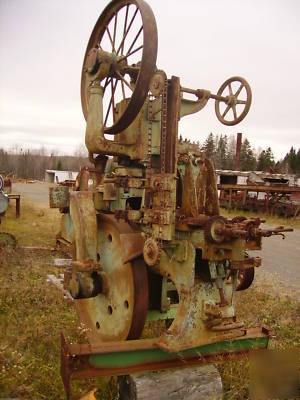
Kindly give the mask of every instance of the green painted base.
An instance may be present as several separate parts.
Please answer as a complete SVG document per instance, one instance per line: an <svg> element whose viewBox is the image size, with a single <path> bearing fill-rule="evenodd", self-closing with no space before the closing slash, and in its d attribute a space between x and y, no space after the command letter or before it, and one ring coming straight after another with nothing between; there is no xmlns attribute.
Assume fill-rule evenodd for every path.
<svg viewBox="0 0 300 400"><path fill-rule="evenodd" d="M178 307L179 306L171 306L169 310L166 312L162 312L155 310L149 310L147 313L146 322L153 321L163 320L170 319L174 319L176 315Z"/></svg>
<svg viewBox="0 0 300 400"><path fill-rule="evenodd" d="M101 354L97 354L89 356L89 362L91 366L98 368L120 368L136 366L140 366L145 364L156 363L180 359L189 359L206 356L211 356L220 354L236 353L254 349L262 349L267 348L268 340L268 336L262 336L258 337L248 337L242 338L204 345L195 348L189 349L175 353L169 353L157 348L146 349L140 350L120 351Z"/></svg>

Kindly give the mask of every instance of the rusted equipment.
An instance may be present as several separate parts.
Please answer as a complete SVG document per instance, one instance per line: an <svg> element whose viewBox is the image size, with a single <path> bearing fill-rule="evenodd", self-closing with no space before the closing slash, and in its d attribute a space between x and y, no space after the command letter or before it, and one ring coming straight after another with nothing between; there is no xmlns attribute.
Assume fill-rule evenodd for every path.
<svg viewBox="0 0 300 400"><path fill-rule="evenodd" d="M10 194L12 191L12 182L10 178L9 177L10 173L8 176L4 174L2 175L1 176L2 172L0 172L0 187L2 187L1 191L2 190L5 194Z"/></svg>
<svg viewBox="0 0 300 400"><path fill-rule="evenodd" d="M293 184L289 181L293 181L292 176L281 174L276 174L256 172L222 171L216 171L221 180L218 185L220 205L229 209L239 209L255 211L261 211L268 214L295 218L300 215L300 187ZM238 182L239 178L243 178L242 182Z"/></svg>
<svg viewBox="0 0 300 400"><path fill-rule="evenodd" d="M8 194L8 199L11 200L15 200L16 210L16 218L18 218L20 217L21 203L21 195L19 194Z"/></svg>
<svg viewBox="0 0 300 400"><path fill-rule="evenodd" d="M1 223L1 219L5 214L7 210L9 201L8 196L8 195L4 193L4 180L0 174L0 225ZM0 249L1 251L1 247L8 247L15 248L16 244L16 240L14 236L12 234L5 232L0 231Z"/></svg>
<svg viewBox="0 0 300 400"><path fill-rule="evenodd" d="M61 228L58 240L73 247L73 265L64 273L64 284L71 294L80 320L87 329L89 344L70 346L62 336L62 375L68 397L70 393L70 379L112 374L121 375L136 371L176 367L211 361L220 356L235 356L252 348L266 348L270 332L264 330L247 331L242 322L237 321L235 311L235 292L237 288L239 272L261 265L260 257L246 257L246 250L260 250L262 238L286 231L282 228L275 230L262 230L258 218L245 218L226 219L220 215L216 178L212 162L203 155L196 144L178 139L178 122L185 116L200 111L210 99L216 100L216 113L219 120L226 125L234 125L245 117L251 105L251 88L243 78L237 77L226 80L216 95L205 89L182 88L179 77L168 78L165 72L156 68L157 38L156 22L151 9L143 0L120 0L110 2L98 19L89 41L82 69L81 96L83 112L87 122L85 140L94 168L83 168L78 175L74 191L68 191L68 187L58 186L50 192L50 206L59 208L62 213ZM148 321L165 319L173 321L168 330L151 339L139 339ZM194 95L194 100L185 98L185 92Z"/></svg>

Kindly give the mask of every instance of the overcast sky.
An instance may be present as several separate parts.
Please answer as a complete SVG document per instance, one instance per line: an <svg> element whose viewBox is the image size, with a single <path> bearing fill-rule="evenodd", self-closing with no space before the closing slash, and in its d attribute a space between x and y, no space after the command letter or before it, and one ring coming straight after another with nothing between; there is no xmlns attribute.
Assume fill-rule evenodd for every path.
<svg viewBox="0 0 300 400"><path fill-rule="evenodd" d="M300 0L187 0L183 1L159 0L149 0L157 21L159 44L157 66L167 72L168 76L177 75L185 87L210 89L214 94L227 78L236 75L245 77L251 86L253 94L252 106L248 115L242 123L233 127L226 127L217 120L212 99L204 110L183 120L180 124L180 134L190 139L204 141L209 132L217 134L235 134L240 130L256 148L271 146L277 159L284 156L291 146L300 147ZM62 153L72 153L79 144L84 142L85 126L80 100L80 75L84 53L90 34L99 15L108 2L99 0L0 0L0 147L10 147L17 143L22 149L44 146L49 150L55 149Z"/></svg>

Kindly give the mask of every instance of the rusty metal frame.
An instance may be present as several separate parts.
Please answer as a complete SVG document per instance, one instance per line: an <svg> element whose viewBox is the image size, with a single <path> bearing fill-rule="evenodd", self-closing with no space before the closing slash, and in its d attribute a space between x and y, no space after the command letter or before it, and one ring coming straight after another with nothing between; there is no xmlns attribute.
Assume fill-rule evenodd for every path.
<svg viewBox="0 0 300 400"><path fill-rule="evenodd" d="M166 353L159 349L156 343L158 338L127 341L99 343L99 345L83 344L68 344L63 333L61 335L61 374L67 397L69 399L71 395L71 381L94 377L116 375L125 375L140 372L188 367L194 365L198 365L219 362L230 359L236 359L246 354L251 350L267 349L270 333L267 327L248 329L242 338L215 343L206 345L198 348L192 353L190 348L187 353L183 352L173 353ZM145 350L158 351L166 358L159 361L136 363L125 367L117 366L106 368L99 368L93 365L90 358L116 354L121 356L126 354Z"/></svg>

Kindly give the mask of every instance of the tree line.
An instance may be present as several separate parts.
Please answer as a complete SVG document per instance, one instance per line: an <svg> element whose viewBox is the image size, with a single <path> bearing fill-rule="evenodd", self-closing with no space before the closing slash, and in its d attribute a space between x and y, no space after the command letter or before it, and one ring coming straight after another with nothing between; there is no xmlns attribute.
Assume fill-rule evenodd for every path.
<svg viewBox="0 0 300 400"><path fill-rule="evenodd" d="M87 156L87 152L84 146L80 145L75 151L73 156L55 154L55 152L48 154L45 148L41 148L36 150L23 149L16 147L8 151L0 147L0 173L4 175L10 175L18 178L44 180L46 169L73 171L79 171L82 166L90 165ZM300 147L298 150L292 146L290 150L283 159L276 162L271 147L258 151L252 147L248 139L244 137L241 148L240 167L241 171L249 171L254 170L281 173L290 173L300 175ZM198 145L208 158L212 159L216 169L221 169L234 170L236 157L236 140L235 136L217 135L210 133L202 144L198 142Z"/></svg>
<svg viewBox="0 0 300 400"><path fill-rule="evenodd" d="M45 179L45 170L49 169L56 170L75 171L79 171L82 166L90 165L87 157L87 153L80 149L72 156L66 155L60 155L52 153L49 155L44 147L38 150L28 150L16 149L8 151L0 147L0 174L13 177L26 179L41 180Z"/></svg>
<svg viewBox="0 0 300 400"><path fill-rule="evenodd" d="M290 150L283 159L276 161L275 160L271 147L257 151L256 149L252 147L248 139L244 138L241 145L240 166L240 170L245 171L250 171L254 170L277 173L288 173L300 175L300 148L297 150L292 146ZM214 135L210 133L202 145L198 143L201 149L206 155L209 158L213 160L216 169L235 170L236 151L236 139L233 135L229 137L226 135Z"/></svg>

